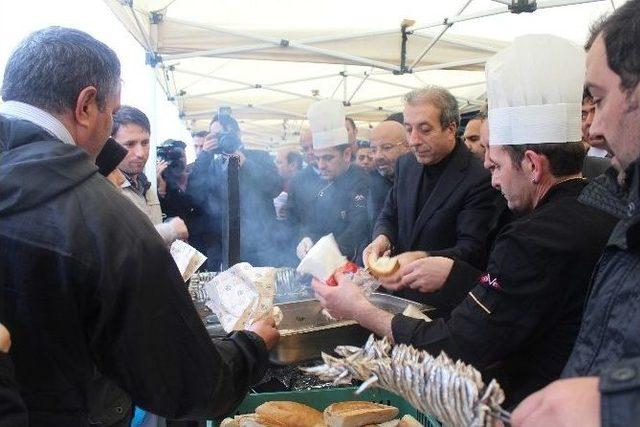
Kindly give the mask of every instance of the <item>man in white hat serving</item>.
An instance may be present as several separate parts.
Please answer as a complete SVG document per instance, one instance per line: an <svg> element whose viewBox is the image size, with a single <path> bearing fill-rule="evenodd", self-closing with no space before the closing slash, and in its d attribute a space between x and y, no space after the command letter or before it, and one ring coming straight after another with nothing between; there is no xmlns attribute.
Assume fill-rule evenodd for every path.
<svg viewBox="0 0 640 427"><path fill-rule="evenodd" d="M341 102L334 100L324 100L313 103L309 108L307 115L313 139L313 148L319 174L323 182L315 196L312 215L307 215L308 222L299 224L301 238L296 250L298 257L302 258L320 237L333 233L342 253L351 261L359 262L359 256L369 240L369 227L367 207L367 196L369 192L368 177L361 169L351 166L350 162L352 151L345 126L345 112Z"/></svg>
<svg viewBox="0 0 640 427"><path fill-rule="evenodd" d="M341 278L337 287L330 288L314 283L317 294L333 316L352 318L377 333L392 336L397 343L408 343L436 354L443 350L450 356L473 364L489 377L496 377L505 390L507 408L559 377L576 337L591 273L615 221L609 215L579 203L577 199L586 182L581 176L584 149L580 141L580 109L584 71L584 54L580 48L561 38L549 35L521 36L512 45L489 60L486 67L489 108L489 145L484 165L492 171L492 186L502 192L510 210L519 213L518 217L503 227L491 249L487 270L482 273L463 262L440 257L427 257L420 261L427 263L448 260L450 271L439 287L454 287L467 295L453 311L450 318L428 322L399 315L394 316L373 307L351 283Z"/></svg>

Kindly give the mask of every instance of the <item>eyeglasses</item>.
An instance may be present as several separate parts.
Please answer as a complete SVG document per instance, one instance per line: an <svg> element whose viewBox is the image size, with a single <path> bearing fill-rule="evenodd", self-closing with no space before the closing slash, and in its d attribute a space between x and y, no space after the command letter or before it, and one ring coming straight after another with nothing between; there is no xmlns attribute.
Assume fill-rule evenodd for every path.
<svg viewBox="0 0 640 427"><path fill-rule="evenodd" d="M384 143L379 146L380 147L371 146L370 149L370 153L373 155L380 151L381 154L387 153L394 149L397 145L398 146L405 144L402 142L398 142L400 143Z"/></svg>

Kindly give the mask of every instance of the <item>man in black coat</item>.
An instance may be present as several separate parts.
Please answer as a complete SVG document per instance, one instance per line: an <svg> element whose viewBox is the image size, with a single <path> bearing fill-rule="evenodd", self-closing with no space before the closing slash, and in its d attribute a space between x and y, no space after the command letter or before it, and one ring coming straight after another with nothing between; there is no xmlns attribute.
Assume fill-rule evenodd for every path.
<svg viewBox="0 0 640 427"><path fill-rule="evenodd" d="M91 392L96 373L122 388L137 406L169 418L221 417L236 407L252 384L261 378L267 365L267 350L279 337L270 320L253 324L252 331L239 331L225 339L212 341L195 309L175 263L149 219L99 173L94 161L111 132L112 115L120 106L120 63L113 50L79 30L52 27L32 33L16 48L5 68L0 111L0 291L5 297L4 320L13 337L12 356L20 392L28 411L30 426L84 426L93 423L128 425L129 407L117 406L101 420L90 419L91 402L101 397Z"/></svg>
<svg viewBox="0 0 640 427"><path fill-rule="evenodd" d="M209 257L208 267L217 271L223 261L223 239L226 239L224 223L228 210L228 193L227 168L229 156L237 156L239 160L238 180L239 184L240 246L240 261L244 261L256 266L267 266L279 262L279 255L273 251L271 233L276 227L276 215L273 199L281 192L282 182L275 164L267 152L259 150L252 150L237 146L225 153L226 147L221 147L218 135L222 132L233 132L240 138L240 129L236 120L230 117L225 120L229 123L221 124L215 114L210 124L210 133L205 142L202 151L194 164L187 187L187 193L195 202L200 211L192 216L188 225L194 245Z"/></svg>
<svg viewBox="0 0 640 427"><path fill-rule="evenodd" d="M457 101L449 91L437 86L411 92L405 96L404 124L412 154L406 154L398 159L393 186L373 230L373 241L365 250L363 256L365 263L369 252L381 255L390 249L393 255L409 251L425 251L432 255L455 257L469 262L482 269L487 261L485 243L494 211L494 203L497 193L491 188L489 174L478 159L461 143L456 140L456 134L460 119ZM400 290L399 295L432 305L441 310L439 315L447 315L450 308L446 303L444 296L437 293L428 296L409 290ZM382 284L389 290L397 290L398 276Z"/></svg>
<svg viewBox="0 0 640 427"><path fill-rule="evenodd" d="M378 334L392 336L395 342L407 343L436 354L443 350L454 359L459 358L479 368L485 376L497 378L506 395L506 406L510 406L559 377L576 337L591 273L615 223L613 216L579 203L578 198L587 181L581 177L584 149L580 141L579 125L580 79L584 72L584 57L581 51L569 42L553 36L529 36L516 39L512 46L487 62L488 94L508 105L497 105L494 120L489 113L491 143L484 162L492 172L492 185L503 193L510 210L521 214L502 228L492 248L486 270L478 270L461 260L435 256L424 257L412 263L415 268L403 277L424 293L444 288L454 301L461 301L448 318L427 322L402 315L393 315L376 309L347 282L341 282L338 290L314 286L331 314L343 318L352 318ZM534 73L530 67L522 67L519 53L531 55L528 46L546 45L554 55L556 68L569 76L569 84L550 87L539 82L549 70ZM526 98L511 88L510 81L520 81L524 74L531 80L529 88L539 84L539 91L529 99L548 99L548 105L509 105ZM554 131L541 131L536 124L526 125L520 118L536 111ZM431 278L445 270L439 283L425 288L420 277ZM566 109L566 114L557 114L558 109Z"/></svg>

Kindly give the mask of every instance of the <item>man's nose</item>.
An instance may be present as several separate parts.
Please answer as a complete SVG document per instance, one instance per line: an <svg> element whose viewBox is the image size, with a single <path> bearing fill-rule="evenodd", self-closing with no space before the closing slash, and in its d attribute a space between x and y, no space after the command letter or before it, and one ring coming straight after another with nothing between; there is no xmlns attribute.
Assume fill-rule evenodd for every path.
<svg viewBox="0 0 640 427"><path fill-rule="evenodd" d="M413 129L407 134L407 138L409 146L415 146L420 145L421 141L419 137L418 131L417 129Z"/></svg>

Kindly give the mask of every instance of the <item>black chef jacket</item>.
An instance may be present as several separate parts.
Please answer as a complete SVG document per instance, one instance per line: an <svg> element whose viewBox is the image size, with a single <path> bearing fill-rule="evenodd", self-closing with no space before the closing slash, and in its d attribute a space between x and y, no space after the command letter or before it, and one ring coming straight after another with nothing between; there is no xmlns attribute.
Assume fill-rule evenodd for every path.
<svg viewBox="0 0 640 427"><path fill-rule="evenodd" d="M586 181L577 179L561 183L551 188L533 212L514 220L500 232L491 251L487 269L484 273L463 262L456 261L445 287L455 289L448 294L455 299L466 292L466 297L453 311L449 320L439 319L430 323L398 315L393 318L392 325L393 336L397 342L408 343L434 354L444 351L450 356L472 364L488 376L497 378L505 390L507 398L505 405L510 406L557 378L568 358L578 331L591 272L602 251L615 222L613 217L578 202L577 198Z"/></svg>

